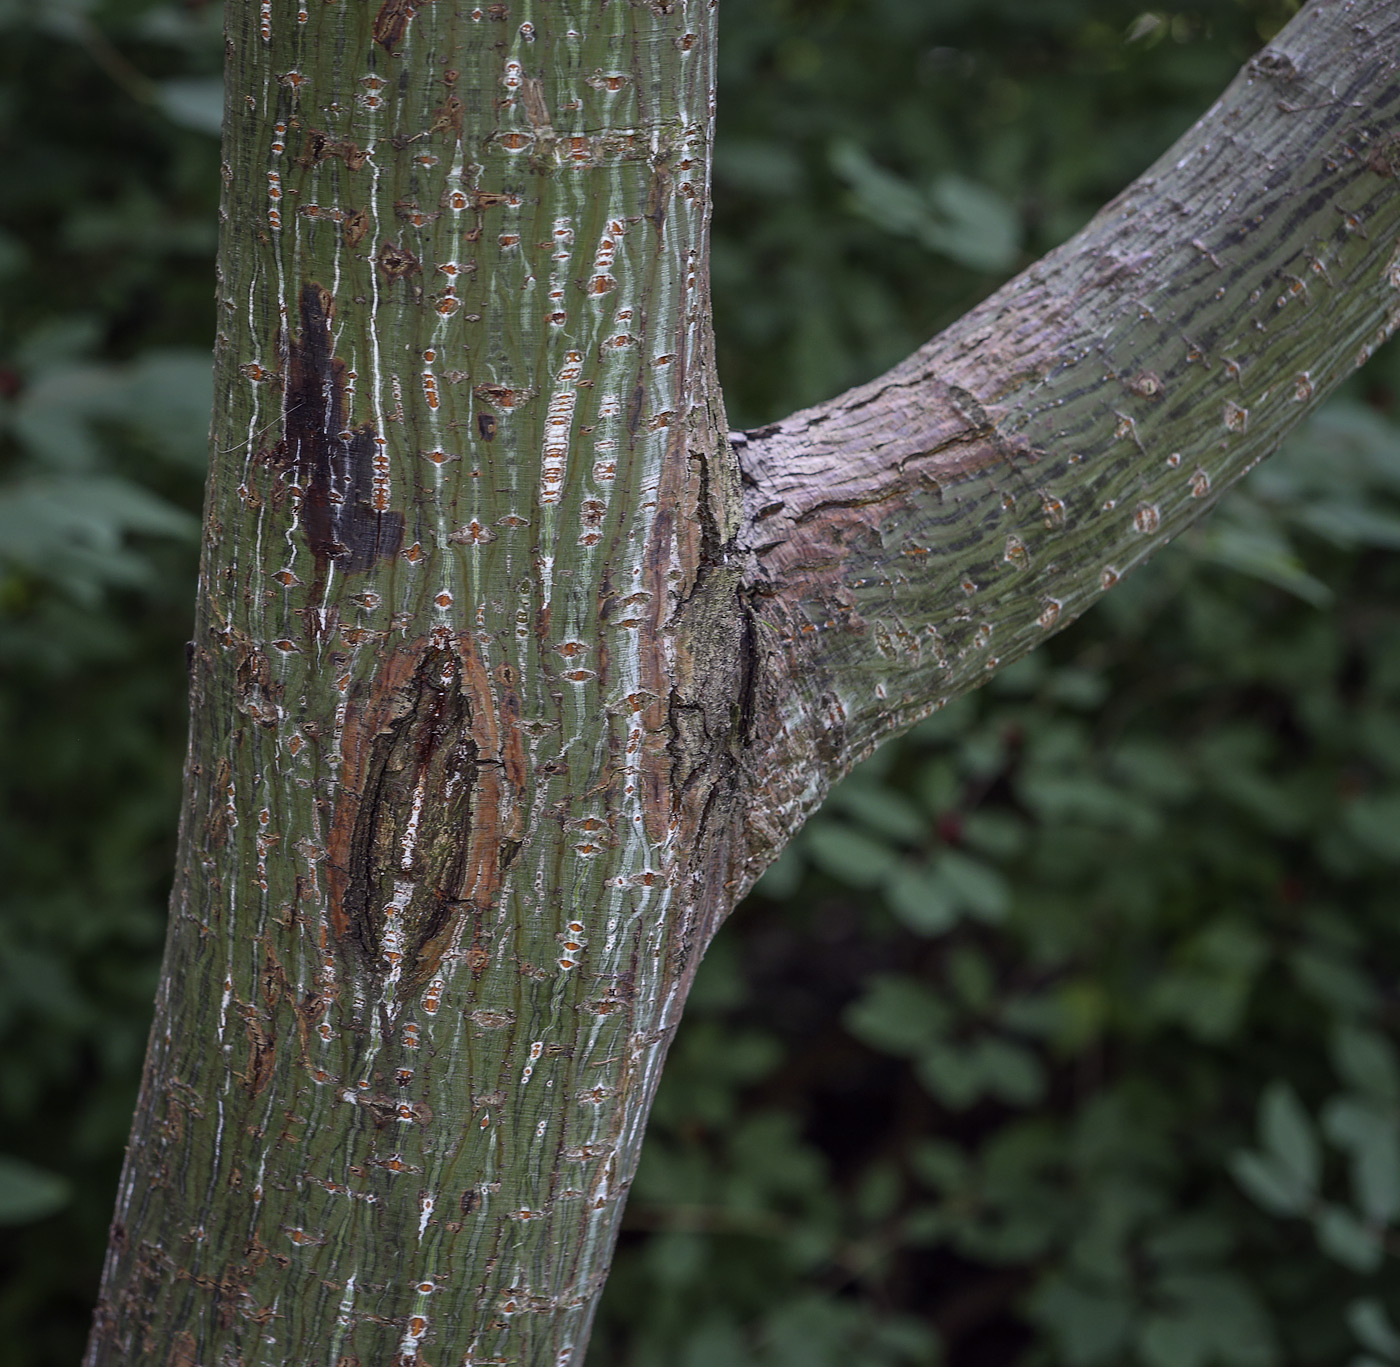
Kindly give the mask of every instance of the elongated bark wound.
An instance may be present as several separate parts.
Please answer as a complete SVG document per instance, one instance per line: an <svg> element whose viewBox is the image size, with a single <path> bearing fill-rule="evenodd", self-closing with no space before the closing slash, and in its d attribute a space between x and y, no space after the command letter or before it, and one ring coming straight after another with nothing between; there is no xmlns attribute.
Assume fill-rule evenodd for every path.
<svg viewBox="0 0 1400 1367"><path fill-rule="evenodd" d="M299 303L301 334L289 343L284 415L285 442L302 490L301 522L321 576L329 560L344 572L362 572L397 553L402 541L404 515L386 509L386 485L376 469L380 438L369 423L348 431L345 409L345 365L331 353L331 296L317 283L304 284Z"/></svg>
<svg viewBox="0 0 1400 1367"><path fill-rule="evenodd" d="M449 951L482 954L486 915L497 899L502 871L519 841L514 802L524 775L517 730L510 728L502 754L497 705L512 718L517 705L510 699L497 700L468 643L447 637L431 644L421 640L394 654L385 666L381 684L365 702L350 702L342 741L345 757L331 834L329 892L331 923L336 939L361 971L401 1002L433 978Z"/></svg>
<svg viewBox="0 0 1400 1367"><path fill-rule="evenodd" d="M338 930L352 939L375 975L398 977L408 991L424 982L437 968L462 902L469 844L461 838L471 827L478 749L469 736L471 715L462 686L460 663L450 650L431 649L424 653L409 687L400 695L404 711L371 741L362 787L353 799L356 807Z"/></svg>

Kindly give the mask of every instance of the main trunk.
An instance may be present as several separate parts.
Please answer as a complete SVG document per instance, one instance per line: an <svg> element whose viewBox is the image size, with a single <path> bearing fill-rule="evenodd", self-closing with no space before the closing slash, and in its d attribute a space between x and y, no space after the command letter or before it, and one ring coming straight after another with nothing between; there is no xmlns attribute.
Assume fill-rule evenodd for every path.
<svg viewBox="0 0 1400 1367"><path fill-rule="evenodd" d="M581 1357L662 1059L723 893L726 736L739 725L743 653L733 639L697 659L692 641L735 582L723 563L737 488L712 378L705 265L713 51L711 4L338 4L232 4L213 472L191 672L190 772L167 961L89 1363L410 1362L566 1363Z"/></svg>
<svg viewBox="0 0 1400 1367"><path fill-rule="evenodd" d="M882 380L739 441L743 472L725 436L708 335L705 237L716 0L554 0L554 4L235 0L231 20L214 469L192 670L193 738L166 969L88 1362L254 1367L308 1363L578 1364L659 1070L699 954L736 897L848 765L876 742L1035 646L1208 506L1400 321L1400 20L1387 0L1314 0L1168 156L1082 232Z"/></svg>

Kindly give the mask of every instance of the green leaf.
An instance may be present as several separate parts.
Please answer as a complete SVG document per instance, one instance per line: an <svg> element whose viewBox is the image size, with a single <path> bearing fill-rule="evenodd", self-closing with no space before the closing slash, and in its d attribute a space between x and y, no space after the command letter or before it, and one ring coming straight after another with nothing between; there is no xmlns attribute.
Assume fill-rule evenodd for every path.
<svg viewBox="0 0 1400 1367"><path fill-rule="evenodd" d="M962 840L968 848L997 859L1010 859L1019 853L1026 845L1028 835L1025 821L1009 813L983 810L970 813L963 821Z"/></svg>
<svg viewBox="0 0 1400 1367"><path fill-rule="evenodd" d="M976 1053L986 1090L1012 1105L1032 1106L1043 1097L1046 1085L1045 1071L1032 1051L1008 1041L992 1037L979 1042Z"/></svg>
<svg viewBox="0 0 1400 1367"><path fill-rule="evenodd" d="M1356 1155L1353 1172L1353 1194L1361 1212L1368 1221L1382 1225L1393 1223L1400 1215L1400 1136L1392 1129Z"/></svg>
<svg viewBox="0 0 1400 1367"><path fill-rule="evenodd" d="M1021 223L1015 209L998 192L953 172L936 177L926 195L899 176L878 165L856 143L841 139L830 148L831 169L850 187L854 207L873 224L890 233L915 239L926 248L975 271L1002 272L1014 264L1020 249Z"/></svg>
<svg viewBox="0 0 1400 1367"><path fill-rule="evenodd" d="M1259 1131L1262 1144L1278 1165L1286 1171L1299 1188L1310 1193L1315 1192L1320 1174L1321 1154L1313 1123L1290 1085L1277 1079L1266 1089L1260 1105Z"/></svg>
<svg viewBox="0 0 1400 1367"><path fill-rule="evenodd" d="M1379 510L1336 501L1298 509L1296 516L1302 526L1344 548L1368 546L1390 549L1400 548L1400 517Z"/></svg>
<svg viewBox="0 0 1400 1367"><path fill-rule="evenodd" d="M1324 1132L1337 1146L1352 1152L1359 1152L1371 1144L1376 1138L1392 1130L1392 1119L1389 1112L1366 1099L1347 1094L1341 1094L1330 1099L1323 1110L1321 1119Z"/></svg>
<svg viewBox="0 0 1400 1367"><path fill-rule="evenodd" d="M1382 1225L1390 1223L1400 1216L1400 1135L1393 1110L1382 1110L1343 1095L1333 1099L1323 1111L1323 1127L1329 1138L1351 1153L1353 1194L1359 1208L1368 1221Z"/></svg>
<svg viewBox="0 0 1400 1367"><path fill-rule="evenodd" d="M718 142L715 152L715 180L737 189L769 195L788 195L798 190L804 179L803 164L790 147L778 140L730 137Z"/></svg>
<svg viewBox="0 0 1400 1367"><path fill-rule="evenodd" d="M939 1338L933 1329L921 1320L911 1315L883 1317L875 1325L869 1339L871 1343L894 1354L899 1362L908 1364L912 1367L931 1367L941 1361Z"/></svg>
<svg viewBox="0 0 1400 1367"><path fill-rule="evenodd" d="M1194 1319L1157 1314L1146 1318L1138 1343L1140 1355L1147 1367L1204 1367L1211 1357L1211 1345Z"/></svg>
<svg viewBox="0 0 1400 1367"><path fill-rule="evenodd" d="M1067 1367L1099 1367L1116 1361L1127 1340L1134 1316L1132 1303L1122 1295L1092 1291L1058 1277L1052 1277L1038 1290L1031 1303L1032 1314L1057 1342Z"/></svg>
<svg viewBox="0 0 1400 1367"><path fill-rule="evenodd" d="M919 1143L910 1153L911 1164L919 1178L935 1190L955 1191L967 1183L969 1167L967 1157L959 1147L951 1142L929 1139Z"/></svg>
<svg viewBox="0 0 1400 1367"><path fill-rule="evenodd" d="M932 210L932 222L922 224L918 235L924 245L971 269L992 272L1006 271L1015 263L1020 250L1021 224L1014 207L996 191L960 175L949 173L936 178L928 193L927 202Z"/></svg>
<svg viewBox="0 0 1400 1367"><path fill-rule="evenodd" d="M828 806L849 814L876 835L913 844L924 840L928 835L930 823L914 804L893 790L867 782L853 782L848 780L836 786L828 796Z"/></svg>
<svg viewBox="0 0 1400 1367"><path fill-rule="evenodd" d="M1363 1029L1357 1025L1340 1024L1331 1037L1331 1056L1338 1073L1354 1087L1388 1105L1400 1105L1400 1065L1396 1061L1396 1051L1387 1037L1372 1029Z"/></svg>
<svg viewBox="0 0 1400 1367"><path fill-rule="evenodd" d="M102 587L146 582L153 571L150 565L124 548L127 537L136 534L192 540L199 530L195 518L129 481L107 476L47 477L0 485L0 560L42 574L81 600L93 601Z"/></svg>
<svg viewBox="0 0 1400 1367"><path fill-rule="evenodd" d="M749 1367L753 1360L748 1351L739 1327L724 1316L712 1313L698 1325L690 1326L680 1350L679 1367Z"/></svg>
<svg viewBox="0 0 1400 1367"><path fill-rule="evenodd" d="M957 998L970 1012L983 1013L992 1003L996 989L996 979L993 967L987 955L981 952L974 944L960 943L953 947L947 958L947 979Z"/></svg>
<svg viewBox="0 0 1400 1367"><path fill-rule="evenodd" d="M1211 1263L1223 1258L1229 1253L1234 1243L1233 1231L1224 1220L1210 1215L1187 1215L1173 1221L1146 1240L1144 1246L1153 1259L1165 1264Z"/></svg>
<svg viewBox="0 0 1400 1367"><path fill-rule="evenodd" d="M1383 1305L1373 1297L1354 1301L1347 1309L1347 1321L1352 1331L1364 1347L1391 1362L1400 1363L1400 1333L1394 1328Z"/></svg>
<svg viewBox="0 0 1400 1367"><path fill-rule="evenodd" d="M894 1054L914 1054L945 1029L949 1019L949 1009L924 985L909 978L892 975L881 975L871 980L864 995L846 1009L844 1019L847 1029L859 1039L877 1049Z"/></svg>
<svg viewBox="0 0 1400 1367"><path fill-rule="evenodd" d="M654 1280L663 1287L678 1288L693 1284L701 1274L706 1260L707 1249L706 1242L692 1233L683 1231L660 1231L648 1242L647 1261Z"/></svg>
<svg viewBox="0 0 1400 1367"><path fill-rule="evenodd" d="M20 1225L43 1219L61 1209L70 1202L72 1192L71 1185L66 1179L21 1159L0 1155L0 1225Z"/></svg>
<svg viewBox="0 0 1400 1367"><path fill-rule="evenodd" d="M1049 677L1045 690L1048 699L1072 710L1084 712L1094 711L1102 705L1111 688L1109 680L1099 671L1079 667L1068 666L1055 669Z"/></svg>
<svg viewBox="0 0 1400 1367"><path fill-rule="evenodd" d="M1157 1283L1157 1296L1171 1308L1171 1314L1189 1326L1196 1340L1207 1348L1210 1361L1221 1360L1244 1367L1268 1367L1279 1359L1269 1315L1249 1284L1220 1268L1185 1272L1174 1272L1162 1276Z"/></svg>
<svg viewBox="0 0 1400 1367"><path fill-rule="evenodd" d="M1327 1006L1348 1017L1374 1011L1380 1002L1374 985L1349 958L1320 947L1304 945L1293 952L1289 959L1289 965L1301 986L1311 995Z"/></svg>
<svg viewBox="0 0 1400 1367"><path fill-rule="evenodd" d="M1281 529L1257 521L1249 525L1226 517L1218 517L1180 537L1178 544L1189 553L1283 589L1315 607L1325 607L1333 601L1333 591L1322 581L1304 569L1301 561Z"/></svg>
<svg viewBox="0 0 1400 1367"><path fill-rule="evenodd" d="M965 1109L976 1101L984 1092L984 1078L979 1058L971 1051L951 1045L939 1044L926 1048L919 1056L916 1066L916 1071L921 1081L931 1094L952 1110Z"/></svg>
<svg viewBox="0 0 1400 1367"><path fill-rule="evenodd" d="M900 922L920 936L937 936L949 930L958 920L959 904L944 881L934 876L926 868L902 863L885 881L884 893L887 904Z"/></svg>
<svg viewBox="0 0 1400 1367"><path fill-rule="evenodd" d="M1276 1215L1297 1215L1305 1213L1311 1194L1289 1171L1270 1157L1253 1151L1243 1151L1232 1155L1229 1161L1230 1170L1238 1183L1257 1204Z"/></svg>
<svg viewBox="0 0 1400 1367"><path fill-rule="evenodd" d="M1400 792L1381 795L1357 797L1345 810L1345 824L1361 844L1373 854L1389 862L1400 860Z"/></svg>
<svg viewBox="0 0 1400 1367"><path fill-rule="evenodd" d="M880 884L894 869L898 862L898 855L892 847L844 823L817 819L809 824L804 834L803 851L814 865L838 880L854 888L871 888Z"/></svg>
<svg viewBox="0 0 1400 1367"><path fill-rule="evenodd" d="M983 862L958 851L946 850L937 858L936 875L960 905L977 918L990 923L1000 923L1005 917L1011 905L1011 891L1005 877L996 870Z"/></svg>
<svg viewBox="0 0 1400 1367"><path fill-rule="evenodd" d="M1384 1250L1377 1233L1366 1225L1348 1208L1328 1204L1315 1221L1315 1230L1320 1248L1330 1257L1356 1272L1371 1273L1379 1267L1384 1257Z"/></svg>

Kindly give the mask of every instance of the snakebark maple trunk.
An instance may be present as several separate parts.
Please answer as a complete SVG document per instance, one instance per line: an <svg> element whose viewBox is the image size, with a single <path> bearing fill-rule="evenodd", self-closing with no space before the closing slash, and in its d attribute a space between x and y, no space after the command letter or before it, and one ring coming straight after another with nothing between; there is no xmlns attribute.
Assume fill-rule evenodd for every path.
<svg viewBox="0 0 1400 1367"><path fill-rule="evenodd" d="M1214 500L1400 321L1400 18L1384 0L1315 0L1168 155L1076 237L880 381L730 442L712 365L706 271L716 0L236 2L231 4L215 446L191 680L193 738L166 965L88 1364L549 1364L581 1363L658 1073L700 954L734 902L845 769L873 746L1059 629Z"/></svg>

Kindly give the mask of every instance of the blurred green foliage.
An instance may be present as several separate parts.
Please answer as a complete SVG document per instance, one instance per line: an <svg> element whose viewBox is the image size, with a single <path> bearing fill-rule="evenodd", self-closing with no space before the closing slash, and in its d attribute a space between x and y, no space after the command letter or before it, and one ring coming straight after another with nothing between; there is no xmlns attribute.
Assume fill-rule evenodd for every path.
<svg viewBox="0 0 1400 1367"><path fill-rule="evenodd" d="M1199 528L1054 642L880 752L846 780L710 951L667 1070L590 1361L617 1367L1379 1367L1400 1365L1400 1063L1396 1052L1400 955L1400 433L1390 419L1400 365L1387 351ZM57 1367L79 1356L154 985L172 846L184 719L182 672L209 395L219 14L201 0L0 0L0 813L0 1219L0 1367ZM1116 0L735 0L723 12L714 282L722 368L734 425L758 423L877 373L1084 220L1182 131L1294 7L1285 0L1219 0L1147 10Z"/></svg>
<svg viewBox="0 0 1400 1367"><path fill-rule="evenodd" d="M171 117L168 82L218 81L220 16L212 5L0 1L0 385L0 934L0 1224L11 1225L0 1240L0 1363L35 1367L76 1362L90 1309L149 1019L169 883L184 731L183 642L188 638L211 396L212 270L218 187L218 142Z"/></svg>

